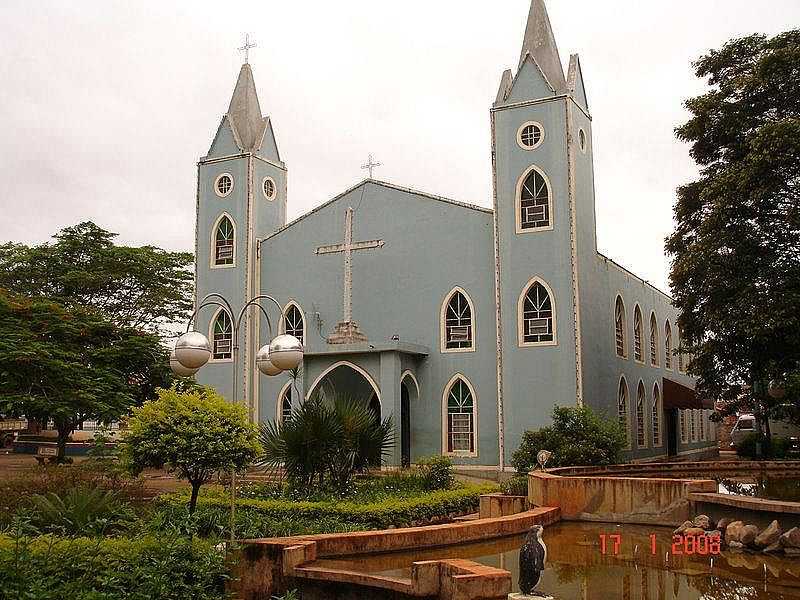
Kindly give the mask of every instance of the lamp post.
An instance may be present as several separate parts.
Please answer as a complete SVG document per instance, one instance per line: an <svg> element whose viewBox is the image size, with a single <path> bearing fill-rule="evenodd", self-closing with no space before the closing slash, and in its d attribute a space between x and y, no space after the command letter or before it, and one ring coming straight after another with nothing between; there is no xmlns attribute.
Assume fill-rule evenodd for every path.
<svg viewBox="0 0 800 600"><path fill-rule="evenodd" d="M283 310L279 302L271 296L263 294L248 300L236 316L230 302L220 294L211 292L202 299L188 321L185 333L179 337L170 356L170 366L175 374L184 377L193 375L208 363L212 355L212 344L205 335L198 331L190 329L199 311L208 306L217 306L226 312L232 323L232 404L238 403L239 348L239 336L242 320L248 308L255 305L265 317L269 329L270 343L261 347L256 356L256 365L259 371L268 376L275 376L286 370L293 370L302 362L304 353L302 343L293 335L281 334L273 338L272 326L267 312L261 304L260 300L269 300L277 306L280 316ZM236 472L231 470L231 523L230 528L231 542L235 541Z"/></svg>

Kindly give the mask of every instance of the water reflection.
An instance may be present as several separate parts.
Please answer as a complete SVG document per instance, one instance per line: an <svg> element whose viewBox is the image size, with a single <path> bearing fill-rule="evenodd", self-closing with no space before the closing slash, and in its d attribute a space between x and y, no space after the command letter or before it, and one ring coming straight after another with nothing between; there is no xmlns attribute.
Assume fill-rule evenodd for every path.
<svg viewBox="0 0 800 600"><path fill-rule="evenodd" d="M759 477L722 477L716 479L719 485L719 492L724 493L786 501L800 502L800 479L758 476Z"/></svg>
<svg viewBox="0 0 800 600"><path fill-rule="evenodd" d="M551 594L561 600L610 600L620 598L627 600L800 600L800 561L743 553L726 553L713 557L693 555L672 555L671 529L634 526L616 526L611 524L561 523L545 528L544 538L548 548L548 562L538 589ZM511 571L514 591L517 591L519 550L525 536L515 536L490 542L409 552L317 561L320 566L409 578L412 561L442 558L464 558ZM604 533L621 535L618 552L602 555L599 536ZM656 555L651 552L650 533L655 533Z"/></svg>

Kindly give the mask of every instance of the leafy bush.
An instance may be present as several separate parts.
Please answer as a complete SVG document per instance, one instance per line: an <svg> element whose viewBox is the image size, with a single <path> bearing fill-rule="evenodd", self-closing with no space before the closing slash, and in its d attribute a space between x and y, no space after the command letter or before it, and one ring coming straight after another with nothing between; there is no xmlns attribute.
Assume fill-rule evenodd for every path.
<svg viewBox="0 0 800 600"><path fill-rule="evenodd" d="M616 420L599 416L588 407L563 407L555 406L552 415L553 425L534 431L524 432L520 446L513 454L511 463L521 475L537 468L536 454L543 449L553 453L547 467L554 467L581 465L597 466L619 463L620 454L626 443L625 434Z"/></svg>
<svg viewBox="0 0 800 600"><path fill-rule="evenodd" d="M791 448L791 444L788 439L779 437L772 437L771 443L768 448L767 444L762 442L762 458L769 459L786 459ZM744 437L740 443L736 447L736 451L739 456L750 459L755 459L757 456L756 449L756 445L758 438L758 434L752 433Z"/></svg>
<svg viewBox="0 0 800 600"><path fill-rule="evenodd" d="M452 461L449 457L438 455L420 458L417 462L417 467L426 489L430 491L448 489L453 485L454 479L452 471Z"/></svg>
<svg viewBox="0 0 800 600"><path fill-rule="evenodd" d="M113 492L99 488L75 487L61 494L50 492L44 495L34 495L31 499L31 521L40 531L65 535L78 535L111 533L121 529L134 520L135 516L132 509L119 501Z"/></svg>
<svg viewBox="0 0 800 600"><path fill-rule="evenodd" d="M501 483L501 489L503 494L511 496L528 496L528 479L527 475L522 475L513 477L506 481Z"/></svg>
<svg viewBox="0 0 800 600"><path fill-rule="evenodd" d="M227 597L224 588L227 579L224 555L208 542L198 539L157 537L101 539L75 538L67 539L50 536L30 538L0 536L0 580L2 584L2 597L36 600L127 600L182 600L189 597L195 600L220 600Z"/></svg>

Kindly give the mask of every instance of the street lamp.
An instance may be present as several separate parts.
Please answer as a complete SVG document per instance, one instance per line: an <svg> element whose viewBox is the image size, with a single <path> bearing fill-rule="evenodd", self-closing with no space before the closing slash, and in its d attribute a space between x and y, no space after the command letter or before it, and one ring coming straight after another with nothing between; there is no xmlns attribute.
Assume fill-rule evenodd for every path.
<svg viewBox="0 0 800 600"><path fill-rule="evenodd" d="M268 376L275 376L284 371L296 369L302 361L304 352L302 344L296 337L284 333L273 338L272 326L267 312L261 304L260 300L268 300L276 305L281 316L284 310L276 299L268 295L259 295L247 301L235 317L231 303L219 293L210 293L202 299L188 321L185 333L178 338L170 358L170 366L175 374L182 377L191 376L208 363L212 355L212 347L207 337L199 331L189 331L199 311L208 306L217 306L226 312L232 323L232 358L233 365L232 388L232 403L236 405L238 392L239 335L243 318L248 308L252 306L257 307L267 320L271 342L259 349L256 356L256 364L259 371ZM231 542L235 541L235 514L236 482L235 471L231 472Z"/></svg>

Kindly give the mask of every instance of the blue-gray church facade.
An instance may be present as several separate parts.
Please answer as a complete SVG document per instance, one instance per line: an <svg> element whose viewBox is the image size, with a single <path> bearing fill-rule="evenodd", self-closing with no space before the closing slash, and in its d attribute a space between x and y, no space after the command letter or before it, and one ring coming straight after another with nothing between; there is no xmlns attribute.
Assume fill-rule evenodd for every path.
<svg viewBox="0 0 800 600"><path fill-rule="evenodd" d="M266 304L270 323L254 309L247 314L242 331L240 393L255 421L290 419L292 409L318 391L331 388L363 398L383 417L392 415L397 437L388 465L409 464L426 455L447 454L465 468L505 468L525 431L548 425L553 405L586 405L620 420L628 433L627 459L646 460L705 452L716 446L716 429L708 419L710 408L693 398L694 381L686 372L676 312L668 296L596 251L592 119L577 54L571 56L565 77L543 0L532 0L518 71L505 70L490 116L492 137L493 209L459 202L369 178L286 225L287 168L280 155L270 118L262 115L250 65L243 64L230 104L209 151L198 163L196 250L197 297L220 291L237 307L257 294L270 294L280 301L282 312ZM224 312L204 309L195 326L212 340L213 360L196 377L227 395L231 393L232 328ZM258 376L254 353L279 331L299 337L306 352L298 375Z"/></svg>

